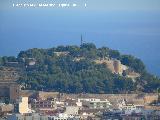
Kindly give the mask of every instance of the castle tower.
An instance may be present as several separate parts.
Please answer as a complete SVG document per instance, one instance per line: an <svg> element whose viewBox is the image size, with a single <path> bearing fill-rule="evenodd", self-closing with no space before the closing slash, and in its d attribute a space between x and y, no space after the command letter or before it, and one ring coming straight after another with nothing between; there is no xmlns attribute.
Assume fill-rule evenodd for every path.
<svg viewBox="0 0 160 120"><path fill-rule="evenodd" d="M115 73L118 74L122 72L121 69L121 62L118 60L114 60L113 64Z"/></svg>

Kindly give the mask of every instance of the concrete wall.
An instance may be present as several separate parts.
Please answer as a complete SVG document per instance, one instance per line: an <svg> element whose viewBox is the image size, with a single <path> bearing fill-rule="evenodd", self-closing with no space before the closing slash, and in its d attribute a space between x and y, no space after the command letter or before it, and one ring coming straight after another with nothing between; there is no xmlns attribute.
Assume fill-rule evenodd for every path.
<svg viewBox="0 0 160 120"><path fill-rule="evenodd" d="M59 93L57 92L46 92L40 91L37 93L37 97L38 97L43 100L45 100L47 98L53 98L58 97Z"/></svg>

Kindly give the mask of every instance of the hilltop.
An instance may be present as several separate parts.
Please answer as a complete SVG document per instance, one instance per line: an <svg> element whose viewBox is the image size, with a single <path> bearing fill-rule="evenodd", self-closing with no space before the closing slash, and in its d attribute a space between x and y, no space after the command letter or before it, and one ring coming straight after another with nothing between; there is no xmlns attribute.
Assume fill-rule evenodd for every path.
<svg viewBox="0 0 160 120"><path fill-rule="evenodd" d="M47 49L41 49L35 48L20 52L17 57L4 57L6 56L0 58L0 65L3 67L21 68L21 74L17 81L20 85L21 84L23 89L41 90L50 91L56 91L70 93L124 93L129 92L127 93L136 92L155 92L160 86L160 79L157 77L152 75L147 72L145 66L141 60L130 55L122 55L119 51L110 49L106 47L96 48L95 44L89 43L85 43L80 46L60 46Z"/></svg>

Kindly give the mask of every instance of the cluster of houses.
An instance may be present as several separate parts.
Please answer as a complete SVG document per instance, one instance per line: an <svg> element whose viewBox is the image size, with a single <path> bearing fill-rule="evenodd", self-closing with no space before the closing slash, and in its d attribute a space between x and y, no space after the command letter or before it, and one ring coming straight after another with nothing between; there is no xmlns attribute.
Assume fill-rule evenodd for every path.
<svg viewBox="0 0 160 120"><path fill-rule="evenodd" d="M0 112L5 111L7 112L2 116L6 116L2 119L13 120L84 120L91 119L95 120L106 119L122 119L127 120L128 118L132 118L137 120L145 118L160 118L160 110L145 109L145 105L141 104L137 104L129 102L125 99L121 99L116 105L114 102L115 101L111 101L105 98L85 97L84 96L78 97L72 97L65 95L65 96L59 93L49 92L37 92L34 94L30 94L28 95L24 94L15 102L17 103L12 104L4 105L6 104L0 105Z"/></svg>

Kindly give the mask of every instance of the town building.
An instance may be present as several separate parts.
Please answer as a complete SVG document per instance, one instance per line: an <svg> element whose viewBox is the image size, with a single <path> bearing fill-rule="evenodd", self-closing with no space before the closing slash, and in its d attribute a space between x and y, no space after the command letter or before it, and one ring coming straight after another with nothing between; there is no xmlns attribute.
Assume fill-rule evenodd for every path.
<svg viewBox="0 0 160 120"><path fill-rule="evenodd" d="M80 117L78 116L73 116L61 113L62 114L52 115L42 115L38 113L31 113L29 114L22 114L24 115L20 114L15 114L9 115L7 116L7 120L80 120Z"/></svg>
<svg viewBox="0 0 160 120"><path fill-rule="evenodd" d="M65 52L54 52L54 54L56 54L58 56L65 56L69 54L69 52L67 51L63 51Z"/></svg>
<svg viewBox="0 0 160 120"><path fill-rule="evenodd" d="M139 113L143 113L142 112L144 108L144 106L142 105L136 105L132 103L128 103L130 102L126 103L128 102L124 99L123 100L120 104L119 102L119 109L125 112L125 114Z"/></svg>
<svg viewBox="0 0 160 120"><path fill-rule="evenodd" d="M28 97L20 97L16 104L15 103L15 108L14 108L16 113L24 114L29 113L31 113L31 109L29 108L28 101Z"/></svg>
<svg viewBox="0 0 160 120"><path fill-rule="evenodd" d="M92 98L86 99L87 98L83 99L80 99L80 101L81 101L83 106L88 107L90 109L108 109L111 105L111 103L106 99L98 99Z"/></svg>
<svg viewBox="0 0 160 120"><path fill-rule="evenodd" d="M34 58L23 58L23 60L27 66L32 66L36 64L36 59Z"/></svg>
<svg viewBox="0 0 160 120"><path fill-rule="evenodd" d="M0 103L0 115L3 115L8 113L12 113L14 109L14 106L11 104Z"/></svg>
<svg viewBox="0 0 160 120"><path fill-rule="evenodd" d="M56 108L57 108L55 99L49 99L45 100L37 99L38 100L34 99L31 101L31 105L32 109L33 109L38 112L43 111L45 112L46 110L46 112L56 110Z"/></svg>
<svg viewBox="0 0 160 120"><path fill-rule="evenodd" d="M77 106L65 106L65 110L66 109L64 113L70 115L78 115L79 107Z"/></svg>

